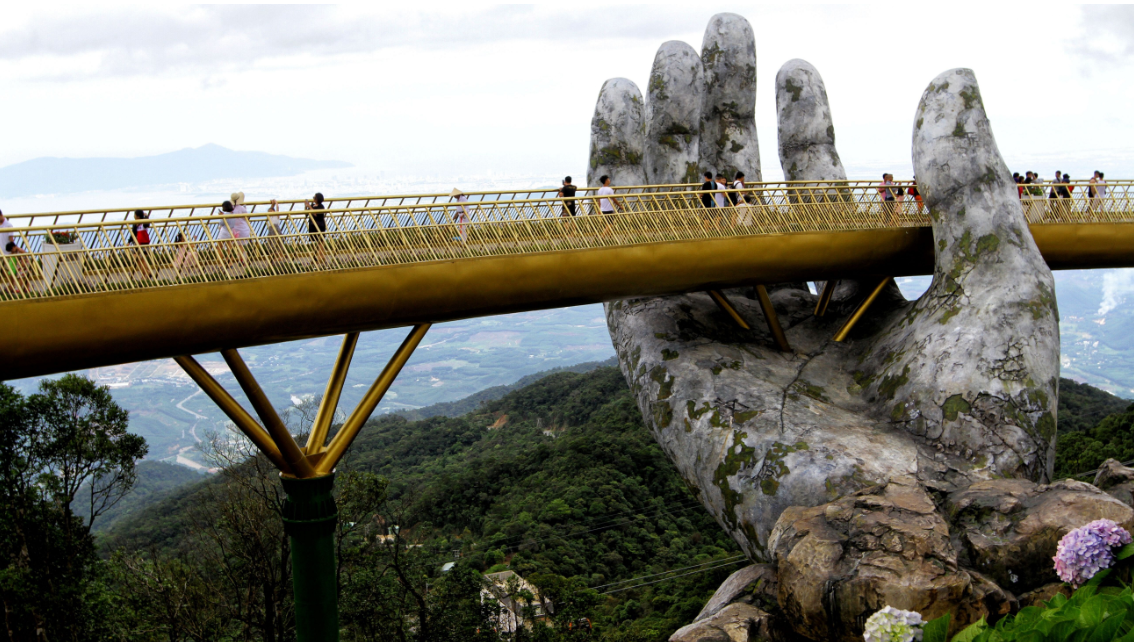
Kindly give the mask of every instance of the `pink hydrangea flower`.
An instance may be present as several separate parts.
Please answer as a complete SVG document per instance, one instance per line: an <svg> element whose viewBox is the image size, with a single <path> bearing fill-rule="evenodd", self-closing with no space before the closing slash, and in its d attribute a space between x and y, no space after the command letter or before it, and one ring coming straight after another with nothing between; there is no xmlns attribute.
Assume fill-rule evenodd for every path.
<svg viewBox="0 0 1134 642"><path fill-rule="evenodd" d="M1062 580L1077 587L1087 582L1099 571L1110 567L1115 561L1113 548L1131 543L1131 534L1111 520L1100 519L1069 532L1060 540L1054 560L1056 572Z"/></svg>

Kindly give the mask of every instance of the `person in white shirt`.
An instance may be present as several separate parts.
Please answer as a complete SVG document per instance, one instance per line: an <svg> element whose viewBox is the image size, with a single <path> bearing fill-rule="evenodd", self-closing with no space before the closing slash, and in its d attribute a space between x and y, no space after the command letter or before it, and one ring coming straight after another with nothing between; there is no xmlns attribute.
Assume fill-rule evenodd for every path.
<svg viewBox="0 0 1134 642"><path fill-rule="evenodd" d="M736 174L732 187L735 191L729 194L730 199L734 205L739 205L741 192L739 191L745 189L745 176L743 172L739 171Z"/></svg>
<svg viewBox="0 0 1134 642"><path fill-rule="evenodd" d="M719 173L715 176L716 186L716 191L713 193L716 207L721 208L725 207L730 204L726 195L727 185L726 179L723 174Z"/></svg>
<svg viewBox="0 0 1134 642"><path fill-rule="evenodd" d="M468 209L467 203L468 199L467 195L457 188L454 188L450 195L451 201L455 200L457 204L454 213L454 219L457 224L459 237L462 242L467 242L467 226L469 222Z"/></svg>
<svg viewBox="0 0 1134 642"><path fill-rule="evenodd" d="M1096 170L1090 180L1087 193L1089 201L1088 206L1091 213L1098 211L1101 207L1106 194L1106 184L1103 172Z"/></svg>
<svg viewBox="0 0 1134 642"><path fill-rule="evenodd" d="M614 191L610 184L610 176L604 175L600 177L601 186L597 193L599 197L610 197L608 198L600 198L599 203L600 214L614 214L616 207L618 211L624 211L624 207L618 199L613 197Z"/></svg>
<svg viewBox="0 0 1134 642"><path fill-rule="evenodd" d="M753 205L748 201L752 198L751 195L739 194L736 206L736 212L735 221L737 226L750 226L754 224L754 218L753 214L754 210Z"/></svg>
<svg viewBox="0 0 1134 642"><path fill-rule="evenodd" d="M268 242L268 250L274 259L278 259L285 256L285 250L282 237L283 233L279 207L277 199L271 199L270 204L268 209L267 224L265 231L265 236L269 237Z"/></svg>

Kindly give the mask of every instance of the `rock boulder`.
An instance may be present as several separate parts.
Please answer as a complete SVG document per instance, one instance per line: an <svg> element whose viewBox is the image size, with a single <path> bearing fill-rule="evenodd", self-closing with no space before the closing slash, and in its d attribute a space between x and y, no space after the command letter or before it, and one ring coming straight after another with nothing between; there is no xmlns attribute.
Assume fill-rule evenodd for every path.
<svg viewBox="0 0 1134 642"><path fill-rule="evenodd" d="M948 495L945 508L953 525L953 541L962 563L987 575L1001 586L1016 593L1024 593L1058 580L1051 564L1058 542L1067 532L1097 519L1110 519L1129 530L1134 529L1134 509L1089 484L1066 479L1046 486L1022 479L998 479L978 482Z"/></svg>

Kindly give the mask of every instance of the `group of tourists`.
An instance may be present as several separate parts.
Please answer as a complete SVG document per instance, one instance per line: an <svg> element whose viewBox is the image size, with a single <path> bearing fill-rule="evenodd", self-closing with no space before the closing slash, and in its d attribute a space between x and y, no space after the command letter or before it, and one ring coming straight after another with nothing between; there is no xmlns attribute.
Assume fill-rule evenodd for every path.
<svg viewBox="0 0 1134 642"><path fill-rule="evenodd" d="M253 234L249 219L238 215L248 213L243 192L234 192L221 205L219 215L224 217L214 225L215 233L211 233L211 239L217 241L217 253L226 264L248 266L249 259L243 248L249 243ZM323 234L327 229L324 197L322 193L315 193L312 199L304 200L304 208L307 212L308 232L314 245L314 260L321 265L325 260L326 254ZM127 244L140 250L135 253L138 271L146 278L150 278L149 258L144 251L150 243L148 216L143 210L135 210L133 217L136 222L131 226ZM276 258L283 254L282 238L284 233L278 200L270 199L264 236L268 241L266 246L270 255ZM171 264L175 272L179 272L189 266L201 267L195 248L187 240L183 231L179 228L174 241L178 249Z"/></svg>
<svg viewBox="0 0 1134 642"><path fill-rule="evenodd" d="M1054 212L1069 210L1075 189L1069 174L1056 170L1054 180L1047 184L1035 171L1013 174L1028 220L1036 221ZM697 196L703 208L735 208L737 225L751 225L754 219L752 209L761 199L748 192L744 172L738 170L730 181L724 173L705 171ZM248 213L243 192L234 192L220 207L221 219L216 223L210 241L229 241L217 244L217 254L226 263L248 266L249 260L244 248L253 235L249 219L240 215ZM556 194L563 201L560 216L571 217L589 211L595 214L612 214L626 210L625 204L616 195L609 175L602 175L593 203L579 199L571 176L566 176ZM13 233L13 223L0 212L1 283L26 289L27 267L21 255L27 254ZM924 204L915 179L908 183L895 182L892 174L884 173L877 187L878 198L887 224L896 226L904 201L913 200L919 213ZM151 260L145 252L151 241L148 214L142 210L135 210L125 244L135 249L135 266L145 279L152 278ZM326 206L322 192L304 201L309 237L313 243L313 258L319 265L326 261L324 234L327 229ZM278 256L284 253L282 238L285 234L277 200L271 199L264 234L269 255ZM453 214L460 242L467 242L470 214L467 195L454 187L449 200L455 203ZM196 251L179 227L174 243L178 248L172 262L173 269L178 272L189 266L201 267ZM1100 210L1108 188L1104 173L1096 170L1087 185L1085 195L1090 213Z"/></svg>
<svg viewBox="0 0 1134 642"><path fill-rule="evenodd" d="M1018 188L1018 197L1022 200L1027 201L1029 218L1038 205L1042 206L1044 199L1065 199L1065 201L1054 201L1051 205L1058 205L1060 209L1068 208L1076 186L1071 184L1071 175L1056 170L1054 180L1046 185L1044 181L1035 171L1027 171L1022 176L1018 173L1012 174ZM1088 201L1088 211L1095 212L1101 209L1103 201L1107 195L1107 185L1104 172L1096 170L1088 182L1086 194ZM1052 208L1043 207L1044 211Z"/></svg>
<svg viewBox="0 0 1134 642"><path fill-rule="evenodd" d="M705 192L700 196L702 204L706 209L716 207L721 208L730 206L734 207L746 205L750 205L750 197L736 190L745 190L745 174L741 171L736 172L730 191L727 177L719 172L714 175L710 170L703 173L704 181L699 190Z"/></svg>

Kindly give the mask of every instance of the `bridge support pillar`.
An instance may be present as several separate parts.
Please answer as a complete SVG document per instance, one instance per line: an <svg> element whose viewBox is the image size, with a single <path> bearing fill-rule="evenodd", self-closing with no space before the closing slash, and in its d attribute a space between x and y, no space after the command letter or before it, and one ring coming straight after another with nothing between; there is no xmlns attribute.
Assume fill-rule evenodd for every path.
<svg viewBox="0 0 1134 642"><path fill-rule="evenodd" d="M833 338L834 341L841 342L845 340L849 333L869 308L875 301L892 278L887 276L882 279L874 289L860 305Z"/></svg>
<svg viewBox="0 0 1134 642"><path fill-rule="evenodd" d="M757 285L756 290L759 301L767 322L769 329L775 340L779 348L783 352L792 352L785 334L780 324L766 288L764 285Z"/></svg>
<svg viewBox="0 0 1134 642"><path fill-rule="evenodd" d="M814 316L824 316L833 295L834 291L838 285L839 280L829 280L825 282L814 312Z"/></svg>
<svg viewBox="0 0 1134 642"><path fill-rule="evenodd" d="M336 564L334 534L338 518L337 509L332 493L334 478L332 474L302 479L281 475L281 481L287 496L283 508L283 519L285 530L290 539L293 580L296 635L297 642L338 642L339 635Z"/></svg>
<svg viewBox="0 0 1134 642"><path fill-rule="evenodd" d="M176 361L236 425L279 470L282 486L287 496L282 511L284 526L290 541L297 641L302 642L337 642L339 638L337 590L337 564L334 538L338 515L333 495L334 469L429 329L430 323L422 323L415 326L353 412L328 445L324 445L358 338L358 333L348 333L345 337L306 449L300 449L236 349L221 351L230 369L267 428L261 425L191 356L175 357Z"/></svg>
<svg viewBox="0 0 1134 642"><path fill-rule="evenodd" d="M720 291L714 290L709 290L708 293L721 310L725 312L742 330L751 330L751 328L745 320L740 315L727 298Z"/></svg>

